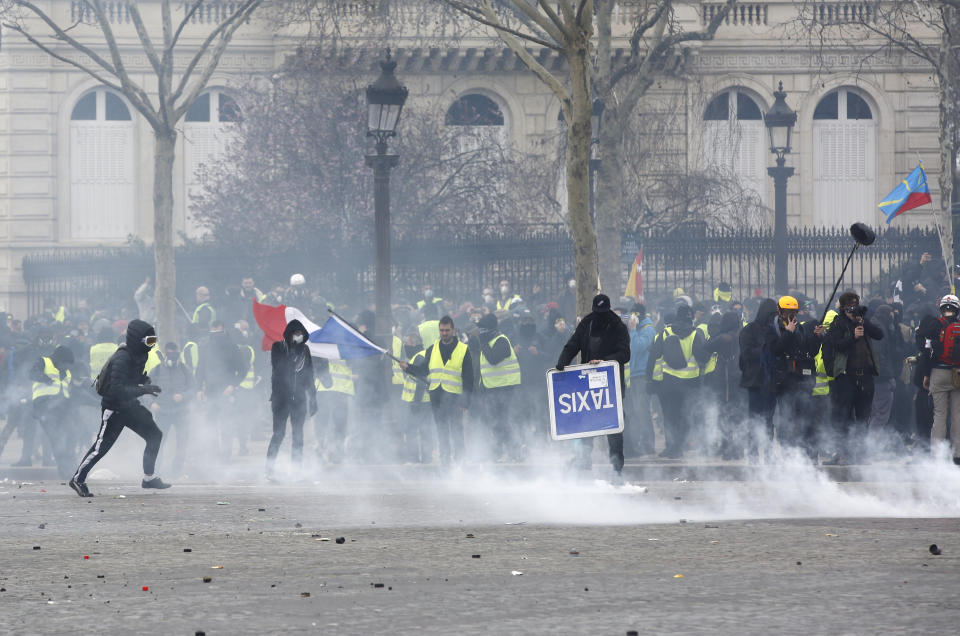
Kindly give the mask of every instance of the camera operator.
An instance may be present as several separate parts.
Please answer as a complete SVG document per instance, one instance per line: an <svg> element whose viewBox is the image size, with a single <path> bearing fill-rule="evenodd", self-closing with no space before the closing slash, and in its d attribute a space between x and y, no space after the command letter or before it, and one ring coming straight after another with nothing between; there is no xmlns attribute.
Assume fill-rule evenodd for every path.
<svg viewBox="0 0 960 636"><path fill-rule="evenodd" d="M832 323L825 339L824 348L825 365L835 378L830 389L835 395L833 418L837 445L837 456L832 463L843 464L857 460L871 409L874 392L874 378L878 373L876 359L870 341L883 339L883 331L866 317L866 307L860 306L858 294L848 290L838 298L841 311Z"/></svg>
<svg viewBox="0 0 960 636"><path fill-rule="evenodd" d="M782 444L800 446L811 459L816 459L815 433L812 429L814 414L810 412L811 402L810 397L814 386L815 374L815 357L821 345L823 330L814 320L801 321L799 302L793 296L782 296L778 302L778 315L774 322L775 339L771 342L774 361L774 395L780 411L780 424L778 430L778 438Z"/></svg>

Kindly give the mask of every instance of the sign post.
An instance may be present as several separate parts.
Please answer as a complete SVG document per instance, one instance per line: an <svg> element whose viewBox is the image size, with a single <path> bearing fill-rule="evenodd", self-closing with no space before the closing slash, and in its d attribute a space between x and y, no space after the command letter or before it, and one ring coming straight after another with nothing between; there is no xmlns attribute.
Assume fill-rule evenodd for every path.
<svg viewBox="0 0 960 636"><path fill-rule="evenodd" d="M546 372L552 440L562 440L621 433L625 430L620 385L619 363L615 361L605 361L598 364L586 364L567 366L562 372L552 368Z"/></svg>

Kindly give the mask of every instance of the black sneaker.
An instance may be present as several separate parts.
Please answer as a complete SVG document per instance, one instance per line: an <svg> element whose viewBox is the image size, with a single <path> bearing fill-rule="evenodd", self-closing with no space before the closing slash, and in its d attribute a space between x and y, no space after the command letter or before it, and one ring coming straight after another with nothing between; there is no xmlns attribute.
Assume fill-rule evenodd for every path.
<svg viewBox="0 0 960 636"><path fill-rule="evenodd" d="M953 459L953 463L958 466L960 466L960 457L954 457Z"/></svg>
<svg viewBox="0 0 960 636"><path fill-rule="evenodd" d="M162 481L160 477L155 477L150 480L142 480L141 487L145 489L165 489L170 488L173 484L169 484Z"/></svg>
<svg viewBox="0 0 960 636"><path fill-rule="evenodd" d="M81 483L72 478L68 484L80 497L93 497L93 493L90 493L85 483Z"/></svg>

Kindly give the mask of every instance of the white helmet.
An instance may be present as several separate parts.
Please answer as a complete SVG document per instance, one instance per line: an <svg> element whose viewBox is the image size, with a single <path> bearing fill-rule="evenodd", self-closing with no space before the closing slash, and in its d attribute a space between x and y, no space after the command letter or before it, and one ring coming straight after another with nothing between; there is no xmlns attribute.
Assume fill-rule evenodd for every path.
<svg viewBox="0 0 960 636"><path fill-rule="evenodd" d="M300 286L305 284L305 277L299 273L295 273L290 278L290 286Z"/></svg>
<svg viewBox="0 0 960 636"><path fill-rule="evenodd" d="M939 307L942 311L946 307L950 307L956 312L960 312L960 300L957 296L952 294L948 294L941 298L939 303Z"/></svg>

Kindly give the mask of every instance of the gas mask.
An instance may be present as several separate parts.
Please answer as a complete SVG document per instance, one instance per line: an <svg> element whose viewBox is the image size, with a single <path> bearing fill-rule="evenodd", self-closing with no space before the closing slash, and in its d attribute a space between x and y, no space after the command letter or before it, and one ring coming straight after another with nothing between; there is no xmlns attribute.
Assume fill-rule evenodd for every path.
<svg viewBox="0 0 960 636"><path fill-rule="evenodd" d="M505 285L501 286L500 287L500 293L504 295L508 294L510 290L509 286Z"/></svg>
<svg viewBox="0 0 960 636"><path fill-rule="evenodd" d="M292 342L295 344L302 344L304 341L304 335L301 333L297 333L292 336Z"/></svg>
<svg viewBox="0 0 960 636"><path fill-rule="evenodd" d="M427 299L432 299L434 295L432 289L426 289L424 292L424 298Z"/></svg>

